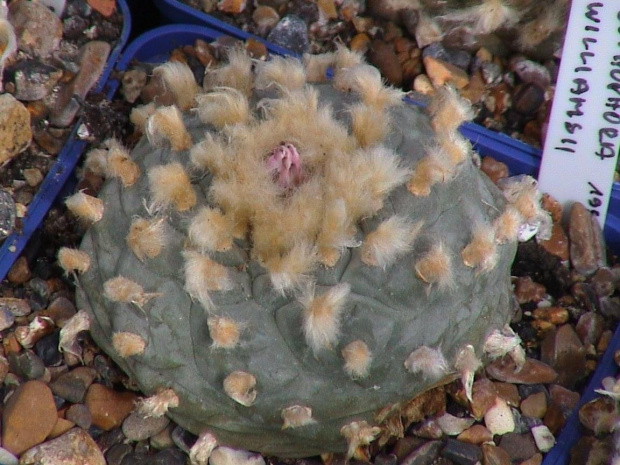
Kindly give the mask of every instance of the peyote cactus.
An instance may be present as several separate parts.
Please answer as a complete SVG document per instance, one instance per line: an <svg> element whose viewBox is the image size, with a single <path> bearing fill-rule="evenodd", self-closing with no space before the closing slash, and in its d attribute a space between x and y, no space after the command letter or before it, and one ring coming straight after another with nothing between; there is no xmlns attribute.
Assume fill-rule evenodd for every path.
<svg viewBox="0 0 620 465"><path fill-rule="evenodd" d="M430 119L421 110L402 103L402 93L384 86L377 71L343 48L332 55L306 58L305 63L281 58L255 64L241 52L230 51L228 65L207 71L203 90L198 88L187 66L171 62L156 69L177 105L146 108L131 116L147 134L130 155L114 141L90 155L90 162L110 176L97 199L79 193L68 202L76 213L93 221L73 262L64 254L65 267L79 271L78 304L90 312L92 337L150 396L139 406L146 415L166 414L196 435L208 431L219 443L281 456L302 457L330 451L348 451L349 456L382 432L380 410L398 415L399 405L437 384L460 376L468 392L484 350L493 358L510 351L518 362L516 337L505 325L509 318L510 272L519 225L527 222L524 196L509 206L500 191L474 166L471 146L456 132L459 124L469 116L467 107L451 89L441 89L429 109ZM335 71L332 82L321 82L327 65Z"/></svg>

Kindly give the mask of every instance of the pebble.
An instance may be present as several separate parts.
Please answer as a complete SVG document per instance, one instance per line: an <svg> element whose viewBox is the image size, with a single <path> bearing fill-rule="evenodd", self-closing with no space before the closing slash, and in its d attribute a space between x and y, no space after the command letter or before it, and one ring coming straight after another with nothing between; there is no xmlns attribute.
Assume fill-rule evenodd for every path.
<svg viewBox="0 0 620 465"><path fill-rule="evenodd" d="M413 90L423 95L431 95L436 91L429 77L425 74L420 74L414 78L413 85Z"/></svg>
<svg viewBox="0 0 620 465"><path fill-rule="evenodd" d="M493 382L487 378L482 378L475 381L472 388L472 394L471 411L474 418L479 419L483 418L488 409L494 404L498 393Z"/></svg>
<svg viewBox="0 0 620 465"><path fill-rule="evenodd" d="M64 296L60 296L53 299L47 307L47 308L40 313L41 316L46 316L52 319L55 323L57 327L63 327L65 323L75 315L77 311L74 303Z"/></svg>
<svg viewBox="0 0 620 465"><path fill-rule="evenodd" d="M308 51L309 47L308 29L304 21L300 18L294 15L287 15L281 19L271 31L267 37L268 41L274 44L288 49L298 54L302 54Z"/></svg>
<svg viewBox="0 0 620 465"><path fill-rule="evenodd" d="M520 403L521 399L517 386L513 384L502 382L493 382L494 386L499 396L507 402L509 406L514 407L518 407Z"/></svg>
<svg viewBox="0 0 620 465"><path fill-rule="evenodd" d="M91 41L83 45L80 51L80 70L75 78L62 87L58 94L56 105L52 110L50 121L53 125L60 127L67 127L73 120L80 108L80 105L74 97L76 95L80 98L84 99L89 91L97 82L106 65L107 59L111 50L110 44L103 41Z"/></svg>
<svg viewBox="0 0 620 465"><path fill-rule="evenodd" d="M59 337L60 331L58 330L41 338L34 347L35 352L39 358L43 361L46 366L58 366L62 361L62 355L58 349Z"/></svg>
<svg viewBox="0 0 620 465"><path fill-rule="evenodd" d="M50 388L54 394L72 403L81 403L86 395L87 390L97 376L97 372L93 368L85 367L77 367L67 373L61 374L56 380L51 383Z"/></svg>
<svg viewBox="0 0 620 465"><path fill-rule="evenodd" d="M9 20L13 26L17 39L18 48L28 54L38 58L47 58L55 51L59 49L62 38L62 25L61 21L51 10L41 3L24 0L19 0L10 4L9 11Z"/></svg>
<svg viewBox="0 0 620 465"><path fill-rule="evenodd" d="M30 114L24 105L8 93L0 94L0 165L14 157L25 149L30 143L32 139L32 133L30 119Z"/></svg>
<svg viewBox="0 0 620 465"><path fill-rule="evenodd" d="M451 64L465 71L469 69L472 60L470 54L464 50L450 49L445 48L441 42L434 42L424 48L422 55L424 57L429 56L434 58Z"/></svg>
<svg viewBox="0 0 620 465"><path fill-rule="evenodd" d="M41 378L45 372L45 366L42 360L31 350L26 350L19 353L11 353L8 358L9 362L10 371L22 378L32 380Z"/></svg>
<svg viewBox="0 0 620 465"><path fill-rule="evenodd" d="M173 423L169 423L168 426L158 433L154 435L149 438L149 443L153 448L158 449L164 449L170 447L174 445L171 434L175 426Z"/></svg>
<svg viewBox="0 0 620 465"><path fill-rule="evenodd" d="M492 157L482 157L480 169L489 177L495 185L499 179L505 178L509 176L509 172L508 167L505 163L498 161Z"/></svg>
<svg viewBox="0 0 620 465"><path fill-rule="evenodd" d="M512 461L510 455L503 449L493 444L486 443L481 445L482 457L482 463L486 465L511 465Z"/></svg>
<svg viewBox="0 0 620 465"><path fill-rule="evenodd" d="M427 441L416 448L412 451L399 462L399 465L421 465L434 463L439 457L443 447L443 441Z"/></svg>
<svg viewBox="0 0 620 465"><path fill-rule="evenodd" d="M42 382L33 380L21 384L11 396L5 404L2 416L2 444L4 448L16 455L20 454L43 441L53 429L57 419L57 413L52 393L48 386Z"/></svg>
<svg viewBox="0 0 620 465"><path fill-rule="evenodd" d="M547 252L560 258L564 262L568 262L570 255L568 237L562 225L558 222L552 223L551 238L539 242Z"/></svg>
<svg viewBox="0 0 620 465"><path fill-rule="evenodd" d="M410 454L423 444L427 443L421 439L417 437L411 436L404 436L406 437L399 438L396 443L392 449L392 452L397 458L398 463L402 463L406 456Z"/></svg>
<svg viewBox="0 0 620 465"><path fill-rule="evenodd" d="M74 427L75 425L73 422L61 417L59 417L56 422L53 429L49 434L47 439L53 439L58 437L62 435Z"/></svg>
<svg viewBox="0 0 620 465"><path fill-rule="evenodd" d="M571 264L578 273L588 276L600 268L606 265L606 257L604 243L601 230L597 220L590 213L581 203L575 202L570 211L568 231L570 242L570 254Z"/></svg>
<svg viewBox="0 0 620 465"><path fill-rule="evenodd" d="M92 424L100 428L105 431L121 426L122 422L134 409L134 403L137 398L136 394L128 391L120 392L106 387L100 384L91 384L86 394L84 401L92 416Z"/></svg>
<svg viewBox="0 0 620 465"><path fill-rule="evenodd" d="M170 421L166 416L156 417L145 417L136 411L134 411L122 422L122 430L127 439L134 441L139 441L147 439L159 433L169 425Z"/></svg>
<svg viewBox="0 0 620 465"><path fill-rule="evenodd" d="M535 455L538 451L536 444L530 432L522 434L516 433L509 433L504 435L500 440L498 445L504 449L509 455L513 463L517 463L529 459Z"/></svg>
<svg viewBox="0 0 620 465"><path fill-rule="evenodd" d="M133 451L133 447L129 444L122 443L124 444L117 444L113 446L105 453L105 457L107 465L122 465L123 461L125 457L130 455Z"/></svg>
<svg viewBox="0 0 620 465"><path fill-rule="evenodd" d="M245 0L219 0L217 4L218 10L227 13L234 14L238 14L244 11L246 7L247 1Z"/></svg>
<svg viewBox="0 0 620 465"><path fill-rule="evenodd" d="M579 410L578 416L581 424L592 431L596 434L602 434L610 432L620 417L616 410L616 402L609 397L603 396L595 399L583 405Z"/></svg>
<svg viewBox="0 0 620 465"><path fill-rule="evenodd" d="M11 193L4 189L0 189L0 240L1 240L9 236L13 231L15 227L16 215L16 206ZM2 156L2 152L0 152L0 157Z"/></svg>
<svg viewBox="0 0 620 465"><path fill-rule="evenodd" d="M446 84L450 84L457 89L463 89L469 82L469 77L467 73L456 66L444 61L436 59L430 56L425 56L423 60L427 75L435 87L442 86Z"/></svg>
<svg viewBox="0 0 620 465"><path fill-rule="evenodd" d="M13 284L25 284L32 276L31 271L29 267L27 258L24 256L20 256L14 263L9 271L7 275L7 279ZM20 314L15 316L21 316Z"/></svg>
<svg viewBox="0 0 620 465"><path fill-rule="evenodd" d="M83 429L88 430L92 423L92 416L90 412L87 407L83 404L73 404L66 410L65 414L65 418Z"/></svg>
<svg viewBox="0 0 620 465"><path fill-rule="evenodd" d="M539 392L526 397L521 403L520 409L522 414L530 417L542 419L547 411L547 403L546 394L543 392Z"/></svg>
<svg viewBox="0 0 620 465"><path fill-rule="evenodd" d="M509 67L523 82L536 84L539 88L546 89L551 83L551 76L548 69L544 66L534 61L527 59L522 56L516 56L510 60Z"/></svg>
<svg viewBox="0 0 620 465"><path fill-rule="evenodd" d="M534 282L530 276L526 276L524 277L519 277L514 280L514 293L520 305L521 304L532 302L536 303L543 299L546 294L546 288L541 284Z"/></svg>
<svg viewBox="0 0 620 465"><path fill-rule="evenodd" d="M34 447L23 454L20 458L20 465L49 465L62 463L64 465L106 465L105 458L97 445L88 433L80 428L73 428L64 434L56 438Z"/></svg>
<svg viewBox="0 0 620 465"><path fill-rule="evenodd" d="M549 452L555 443L555 438L549 429L543 425L532 427L531 432L534 438L537 448L542 452Z"/></svg>
<svg viewBox="0 0 620 465"><path fill-rule="evenodd" d="M481 462L482 457L481 448L475 445L466 443L450 438L448 438L444 447L441 452L441 457L442 457L460 465L474 465Z"/></svg>
<svg viewBox="0 0 620 465"><path fill-rule="evenodd" d="M98 12L105 17L108 17L112 15L116 9L116 4L115 0L87 0L88 5L93 9Z"/></svg>
<svg viewBox="0 0 620 465"><path fill-rule="evenodd" d="M513 107L518 112L524 115L534 115L545 101L545 89L533 83L529 83L521 86L518 86L512 96Z"/></svg>
<svg viewBox="0 0 620 465"><path fill-rule="evenodd" d="M5 72L9 77L8 82L13 82L15 87L13 94L18 100L25 101L33 101L42 99L48 96L63 74L61 70L37 60L23 60L18 62L13 66L6 68Z"/></svg>
<svg viewBox="0 0 620 465"><path fill-rule="evenodd" d="M273 8L269 6L262 5L258 5L255 9L252 15L252 18L257 27L257 31L258 35L263 36L267 34L279 21L280 17L277 11Z"/></svg>
<svg viewBox="0 0 620 465"><path fill-rule="evenodd" d="M507 404L502 398L497 397L493 406L488 409L484 416L485 427L494 435L503 435L515 430L515 423L511 408Z"/></svg>
<svg viewBox="0 0 620 465"><path fill-rule="evenodd" d="M18 465L18 458L10 452L4 448L0 447L0 463L3 465Z"/></svg>
<svg viewBox="0 0 620 465"><path fill-rule="evenodd" d="M517 371L517 367L510 357L505 357L496 360L487 365L486 371L489 376L496 380L509 383L524 384L537 384L541 383L545 384L552 383L557 379L558 373L546 363L530 358L526 358L525 364L520 371Z"/></svg>
<svg viewBox="0 0 620 465"><path fill-rule="evenodd" d="M15 321L15 317L11 311L5 306L0 306L0 331L4 330L11 327Z"/></svg>
<svg viewBox="0 0 620 465"><path fill-rule="evenodd" d="M557 383L562 386L571 389L582 379L587 375L586 366L586 357L585 348L571 325L565 324L556 329L549 331L541 343L541 362L546 363L558 373Z"/></svg>
<svg viewBox="0 0 620 465"><path fill-rule="evenodd" d="M483 425L479 424L476 424L465 430L457 436L457 440L462 441L468 443L475 444L479 445L485 442L493 441L493 433L487 428Z"/></svg>
<svg viewBox="0 0 620 465"><path fill-rule="evenodd" d="M435 418L430 418L423 421L417 426L412 429L412 433L416 436L428 439L439 439L443 437L444 433L437 419ZM445 425L446 429L449 425Z"/></svg>
<svg viewBox="0 0 620 465"><path fill-rule="evenodd" d="M259 454L239 449L235 449L223 446L218 446L213 451L209 459L209 465L265 465L265 459Z"/></svg>
<svg viewBox="0 0 620 465"><path fill-rule="evenodd" d="M135 453L127 455L123 460L122 465L186 465L187 456L177 449L165 449L153 455L142 453Z"/></svg>
<svg viewBox="0 0 620 465"><path fill-rule="evenodd" d="M389 84L398 87L402 86L403 82L403 72L397 56L392 45L378 39L376 39L371 42L368 57L369 61L378 68L383 76Z"/></svg>

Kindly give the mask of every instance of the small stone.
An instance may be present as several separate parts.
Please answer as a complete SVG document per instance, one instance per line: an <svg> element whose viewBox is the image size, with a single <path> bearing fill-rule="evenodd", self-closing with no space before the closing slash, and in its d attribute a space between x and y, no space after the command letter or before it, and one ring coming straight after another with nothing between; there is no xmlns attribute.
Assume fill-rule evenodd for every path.
<svg viewBox="0 0 620 465"><path fill-rule="evenodd" d="M554 384L549 387L549 403L558 405L565 414L566 418L570 415L579 402L580 397L579 393L567 389L557 384Z"/></svg>
<svg viewBox="0 0 620 465"><path fill-rule="evenodd" d="M398 462L401 465L419 465L435 463L440 455L443 445L442 441L427 441L408 454L402 461Z"/></svg>
<svg viewBox="0 0 620 465"><path fill-rule="evenodd" d="M555 443L555 438L548 428L542 424L541 426L537 426L531 429L531 433L534 438L536 445L541 452L547 452L551 450Z"/></svg>
<svg viewBox="0 0 620 465"><path fill-rule="evenodd" d="M480 71L478 70L471 76L468 85L461 89L461 95L468 100L469 100L472 105L475 105L482 101L486 91L486 85L483 79Z"/></svg>
<svg viewBox="0 0 620 465"><path fill-rule="evenodd" d="M72 422L64 418L59 417L56 422L53 429L48 435L47 439L53 439L58 437L62 435L74 427L76 425Z"/></svg>
<svg viewBox="0 0 620 465"><path fill-rule="evenodd" d="M132 69L124 72L121 82L121 91L126 101L133 104L138 98L147 81L147 75L145 71L141 69Z"/></svg>
<svg viewBox="0 0 620 465"><path fill-rule="evenodd" d="M509 176L509 172L508 167L505 163L497 161L497 160L491 157L487 156L487 157L482 158L481 166L480 168L491 180L495 185L499 179L505 178Z"/></svg>
<svg viewBox="0 0 620 465"><path fill-rule="evenodd" d="M371 41L369 37L366 33L357 33L351 40L349 45L351 50L359 53L364 54L369 50Z"/></svg>
<svg viewBox="0 0 620 465"><path fill-rule="evenodd" d="M20 256L15 262L9 271L7 278L12 284L23 284L28 281L32 277L31 272L29 267L28 262L25 256Z"/></svg>
<svg viewBox="0 0 620 465"><path fill-rule="evenodd" d="M552 383L558 378L558 373L547 364L531 358L526 358L525 364L519 372L514 362L510 357L505 357L496 360L487 365L486 371L489 376L496 380L509 383L526 384L545 384Z"/></svg>
<svg viewBox="0 0 620 465"><path fill-rule="evenodd" d="M83 404L75 404L70 406L67 410L65 414L65 418L83 429L88 430L92 423L92 417L87 407Z"/></svg>
<svg viewBox="0 0 620 465"><path fill-rule="evenodd" d="M616 410L616 404L614 400L607 396L603 396L595 399L583 405L579 410L579 419L582 425L592 431L597 435L605 434L611 432L620 417Z"/></svg>
<svg viewBox="0 0 620 465"><path fill-rule="evenodd" d="M9 372L9 363L5 356L0 356L0 383L4 382Z"/></svg>
<svg viewBox="0 0 620 465"><path fill-rule="evenodd" d="M466 443L450 438L448 438L444 447L441 452L440 456L460 465L473 465L480 462L482 458L481 448L476 445Z"/></svg>
<svg viewBox="0 0 620 465"><path fill-rule="evenodd" d="M586 358L585 349L579 338L573 329L571 324L561 325L557 330L550 330L541 343L541 361L551 366L559 375L556 382L566 388L571 389L582 379L587 375L586 368Z"/></svg>
<svg viewBox="0 0 620 465"><path fill-rule="evenodd" d="M484 426L480 424L476 424L465 430L457 436L457 440L468 443L473 444L479 445L485 442L493 441L493 435L489 429Z"/></svg>
<svg viewBox="0 0 620 465"><path fill-rule="evenodd" d="M250 38L246 40L245 47L246 51L250 57L256 60L265 60L268 54L268 50L263 42Z"/></svg>
<svg viewBox="0 0 620 465"><path fill-rule="evenodd" d="M18 458L10 452L4 448L0 447L0 463L3 465L18 465Z"/></svg>
<svg viewBox="0 0 620 465"><path fill-rule="evenodd" d="M43 441L52 430L57 420L56 408L51 390L42 382L33 380L21 384L6 402L2 416L2 443L4 448L16 455L20 454Z"/></svg>
<svg viewBox="0 0 620 465"><path fill-rule="evenodd" d="M127 391L121 392L110 389L100 384L91 384L86 394L84 401L92 416L92 424L106 431L119 427L127 416L133 411L135 402L137 397L134 393Z"/></svg>
<svg viewBox="0 0 620 465"><path fill-rule="evenodd" d="M508 383L500 382L493 382L495 388L499 396L503 398L507 402L509 406L514 407L518 407L520 404L521 398L516 385Z"/></svg>
<svg viewBox="0 0 620 465"><path fill-rule="evenodd" d="M590 282L594 290L595 294L599 297L606 297L612 295L616 287L615 283L616 279L615 274L613 270L607 267L602 267L596 271Z"/></svg>
<svg viewBox="0 0 620 465"><path fill-rule="evenodd" d="M105 17L109 17L115 12L116 8L116 4L115 0L87 0L88 5L96 11Z"/></svg>
<svg viewBox="0 0 620 465"><path fill-rule="evenodd" d="M31 312L31 307L26 299L15 298L5 297L0 297L0 307L6 308L16 317L21 317L29 315Z"/></svg>
<svg viewBox="0 0 620 465"><path fill-rule="evenodd" d="M41 378L45 372L45 366L41 359L31 350L26 350L19 353L9 354L9 358L10 370L22 378L32 380Z"/></svg>
<svg viewBox="0 0 620 465"><path fill-rule="evenodd" d="M530 458L521 462L520 465L541 465L543 461L543 457L542 454L538 453L536 454Z"/></svg>
<svg viewBox="0 0 620 465"><path fill-rule="evenodd" d="M423 60L426 72L434 86L437 87L449 84L453 86L457 89L463 89L469 82L469 77L467 73L461 69L449 63L434 58L430 56L425 56Z"/></svg>
<svg viewBox="0 0 620 465"><path fill-rule="evenodd" d="M293 15L287 15L281 19L268 35L267 40L274 44L288 49L295 53L300 54L308 51L309 46L308 29L304 21L298 17Z"/></svg>
<svg viewBox="0 0 620 465"><path fill-rule="evenodd" d="M533 115L541 106L545 99L545 90L537 85L532 83L531 83L518 87L512 95L513 108L518 112L524 115Z"/></svg>
<svg viewBox="0 0 620 465"><path fill-rule="evenodd" d="M4 330L11 327L15 321L15 317L11 311L5 306L0 306L0 331Z"/></svg>
<svg viewBox="0 0 620 465"><path fill-rule="evenodd" d="M531 395L522 401L520 406L522 414L530 417L542 419L547 411L547 401L546 396L544 392L539 392Z"/></svg>
<svg viewBox="0 0 620 465"><path fill-rule="evenodd" d="M585 275L590 275L600 268L606 265L606 258L604 241L600 227L595 217L579 202L575 202L571 209L568 229L568 233L570 241L570 257L572 265L578 273Z"/></svg>
<svg viewBox="0 0 620 465"><path fill-rule="evenodd" d="M569 318L569 313L567 309L562 307L540 307L535 309L532 313L533 318L537 320L541 320L549 322L555 325L562 325L568 322Z"/></svg>
<svg viewBox="0 0 620 465"><path fill-rule="evenodd" d="M50 386L54 394L72 403L78 403L82 402L87 390L91 385L97 375L96 370L88 367L78 367L69 372L61 374Z"/></svg>
<svg viewBox="0 0 620 465"><path fill-rule="evenodd" d="M521 434L517 433L509 433L501 437L499 444L509 455L511 457L512 463L519 463L532 457L538 452L534 439L530 433Z"/></svg>
<svg viewBox="0 0 620 465"><path fill-rule="evenodd" d="M41 338L36 344L34 348L36 354L43 362L47 366L56 366L60 364L62 360L62 354L58 351L59 335L59 330L56 331Z"/></svg>
<svg viewBox="0 0 620 465"><path fill-rule="evenodd" d="M47 58L55 51L59 49L62 38L62 25L61 21L51 10L41 3L24 0L10 3L9 12L9 21L13 26L17 39L18 48L28 54L38 58Z"/></svg>
<svg viewBox="0 0 620 465"><path fill-rule="evenodd" d="M437 419L435 418L430 418L423 421L417 426L412 429L412 434L418 437L429 439L439 439L443 437L444 433L441 428Z"/></svg>
<svg viewBox="0 0 620 465"><path fill-rule="evenodd" d="M410 436L404 436L406 437L399 438L396 443L392 449L392 453L396 455L398 463L401 465L405 458L419 447L426 442L418 437Z"/></svg>
<svg viewBox="0 0 620 465"><path fill-rule="evenodd" d="M471 412L474 417L479 420L484 417L487 410L493 405L498 394L493 382L487 378L482 378L474 382L472 392Z"/></svg>
<svg viewBox="0 0 620 465"><path fill-rule="evenodd" d="M512 71L525 83L533 83L545 90L551 84L551 77L547 68L540 64L521 56L518 56L510 61L509 66Z"/></svg>
<svg viewBox="0 0 620 465"><path fill-rule="evenodd" d="M167 427L170 421L166 416L154 417L145 417L136 411L134 411L123 421L122 430L127 439L134 441L139 441L147 439L157 434Z"/></svg>
<svg viewBox="0 0 620 465"><path fill-rule="evenodd" d="M601 335L601 336L598 341L596 347L597 353L604 353L607 349L611 340L613 337L613 332L610 330L605 330Z"/></svg>
<svg viewBox="0 0 620 465"><path fill-rule="evenodd" d="M38 186L43 180L44 176L40 170L36 168L28 168L23 170L23 175L26 182L29 186L34 187Z"/></svg>
<svg viewBox="0 0 620 465"><path fill-rule="evenodd" d="M493 444L481 444L482 457L482 461L483 465L511 465L511 458L509 454L503 449Z"/></svg>
<svg viewBox="0 0 620 465"><path fill-rule="evenodd" d="M74 428L64 434L43 444L37 446L24 453L20 458L20 465L37 465L46 464L81 465L85 464L92 465L106 465L105 458L97 445L88 433L80 428Z"/></svg>
<svg viewBox="0 0 620 465"><path fill-rule="evenodd" d="M446 412L441 415L437 418L437 422L444 434L451 436L455 436L459 434L468 428L472 426L475 421L475 418L465 418L457 417Z"/></svg>
<svg viewBox="0 0 620 465"><path fill-rule="evenodd" d="M158 433L154 435L149 438L149 443L153 448L158 449L163 449L174 446L171 434L175 424L170 423L168 426Z"/></svg>
<svg viewBox="0 0 620 465"><path fill-rule="evenodd" d="M397 465L397 459L396 455L392 454L381 453L376 456L374 461L374 465Z"/></svg>
<svg viewBox="0 0 620 465"><path fill-rule="evenodd" d="M257 31L258 35L263 36L267 34L277 24L280 19L278 12L273 8L269 6L259 5L255 9L252 15L252 19L257 27Z"/></svg>
<svg viewBox="0 0 620 465"><path fill-rule="evenodd" d="M514 431L515 427L515 423L511 408L507 404L502 398L497 397L495 403L487 411L484 416L485 425L493 435L502 435Z"/></svg>
<svg viewBox="0 0 620 465"><path fill-rule="evenodd" d="M370 44L369 57L370 64L371 63L378 68L383 76L389 84L398 87L402 85L403 81L403 76L402 69L397 56L392 45L378 39L374 39Z"/></svg>
<svg viewBox="0 0 620 465"><path fill-rule="evenodd" d="M259 454L239 449L235 449L218 445L213 451L209 459L209 465L265 465L265 459Z"/></svg>
<svg viewBox="0 0 620 465"><path fill-rule="evenodd" d="M334 0L317 0L317 5L321 21L327 21L339 18L338 17L338 12Z"/></svg>
<svg viewBox="0 0 620 465"><path fill-rule="evenodd" d="M552 226L551 237L546 240L540 241L541 246L548 252L560 258L564 262L568 262L570 256L569 251L569 241L562 225L558 222L554 222Z"/></svg>
<svg viewBox="0 0 620 465"><path fill-rule="evenodd" d="M129 444L116 444L111 447L108 450L105 454L106 462L109 465L122 465L125 457L130 456L133 452L133 447Z"/></svg>
<svg viewBox="0 0 620 465"><path fill-rule="evenodd" d="M523 304L531 302L538 303L546 294L546 288L541 284L534 282L530 276L516 278L514 282L514 292L519 304Z"/></svg>
<svg viewBox="0 0 620 465"><path fill-rule="evenodd" d="M444 47L441 42L434 42L423 49L423 57L429 56L438 60L444 61L465 71L469 69L471 62L471 57L469 53L464 50L453 49Z"/></svg>
<svg viewBox="0 0 620 465"><path fill-rule="evenodd" d="M429 78L426 74L420 74L416 76L413 82L413 90L423 95L432 95L435 91L435 89Z"/></svg>
<svg viewBox="0 0 620 465"><path fill-rule="evenodd" d="M605 322L603 317L597 312L592 311L584 313L580 316L575 327L576 332L583 344L596 344L605 329Z"/></svg>
<svg viewBox="0 0 620 465"><path fill-rule="evenodd" d="M0 241L12 234L15 227L16 215L17 217L16 206L14 200L10 192L0 188ZM0 157L2 156L0 151Z"/></svg>
<svg viewBox="0 0 620 465"><path fill-rule="evenodd" d="M244 11L247 3L246 0L219 0L217 4L217 10L234 15L238 14Z"/></svg>
<svg viewBox="0 0 620 465"><path fill-rule="evenodd" d="M67 127L73 120L80 108L80 105L74 97L76 95L80 98L84 99L86 95L99 79L106 65L111 48L109 43L102 41L91 41L83 45L80 51L80 70L74 79L62 87L58 94L56 106L52 111L50 121L53 125L61 127Z"/></svg>
<svg viewBox="0 0 620 465"><path fill-rule="evenodd" d="M31 101L43 99L48 96L63 74L61 70L36 60L23 60L8 68L4 72L10 77L9 79L14 83L15 87L14 97L22 101Z"/></svg>
<svg viewBox="0 0 620 465"><path fill-rule="evenodd" d="M63 296L60 296L53 299L47 308L40 313L41 316L46 316L52 319L55 323L57 327L63 327L66 321L72 318L76 313L76 308L74 303L70 300Z"/></svg>

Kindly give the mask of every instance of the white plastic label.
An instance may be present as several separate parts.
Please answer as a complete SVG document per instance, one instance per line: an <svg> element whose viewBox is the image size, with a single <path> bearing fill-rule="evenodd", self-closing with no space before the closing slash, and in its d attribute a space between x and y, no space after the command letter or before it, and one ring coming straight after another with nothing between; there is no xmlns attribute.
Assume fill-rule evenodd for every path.
<svg viewBox="0 0 620 465"><path fill-rule="evenodd" d="M598 219L600 226L604 227L620 143L620 2L616 0L593 1L573 0L564 43L559 75L538 179L540 189L550 194L566 207L577 201L583 203Z"/></svg>

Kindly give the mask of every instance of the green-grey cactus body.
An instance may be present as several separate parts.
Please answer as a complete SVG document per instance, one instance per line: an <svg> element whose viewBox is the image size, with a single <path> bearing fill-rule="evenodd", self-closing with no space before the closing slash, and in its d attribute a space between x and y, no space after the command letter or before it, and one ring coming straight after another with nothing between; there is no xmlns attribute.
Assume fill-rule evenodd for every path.
<svg viewBox="0 0 620 465"><path fill-rule="evenodd" d="M156 109L145 124L146 136L128 157L108 155L109 178L100 194L105 214L86 233L81 249L90 256L90 269L80 276L79 305L90 312L92 338L150 395L169 388L179 400L168 407L168 416L193 433L211 432L219 443L282 456L305 456L331 451L352 451L379 433L375 414L384 407L403 403L456 372L469 369L462 356L469 345L481 358L484 339L509 320L510 265L515 251L514 233L501 232L506 205L501 193L473 164L469 146L457 135L459 99L447 90L431 110L431 119L420 109L401 103L399 93L383 86L374 70L362 64L344 65L337 55L329 62L337 71L333 83L307 83L301 65L284 59L261 65L257 77L246 67L247 75L228 87L219 87L227 67L207 77L207 93L194 89L198 106L186 112L180 129L162 116L165 108ZM228 68L248 63L236 55Z"/></svg>

